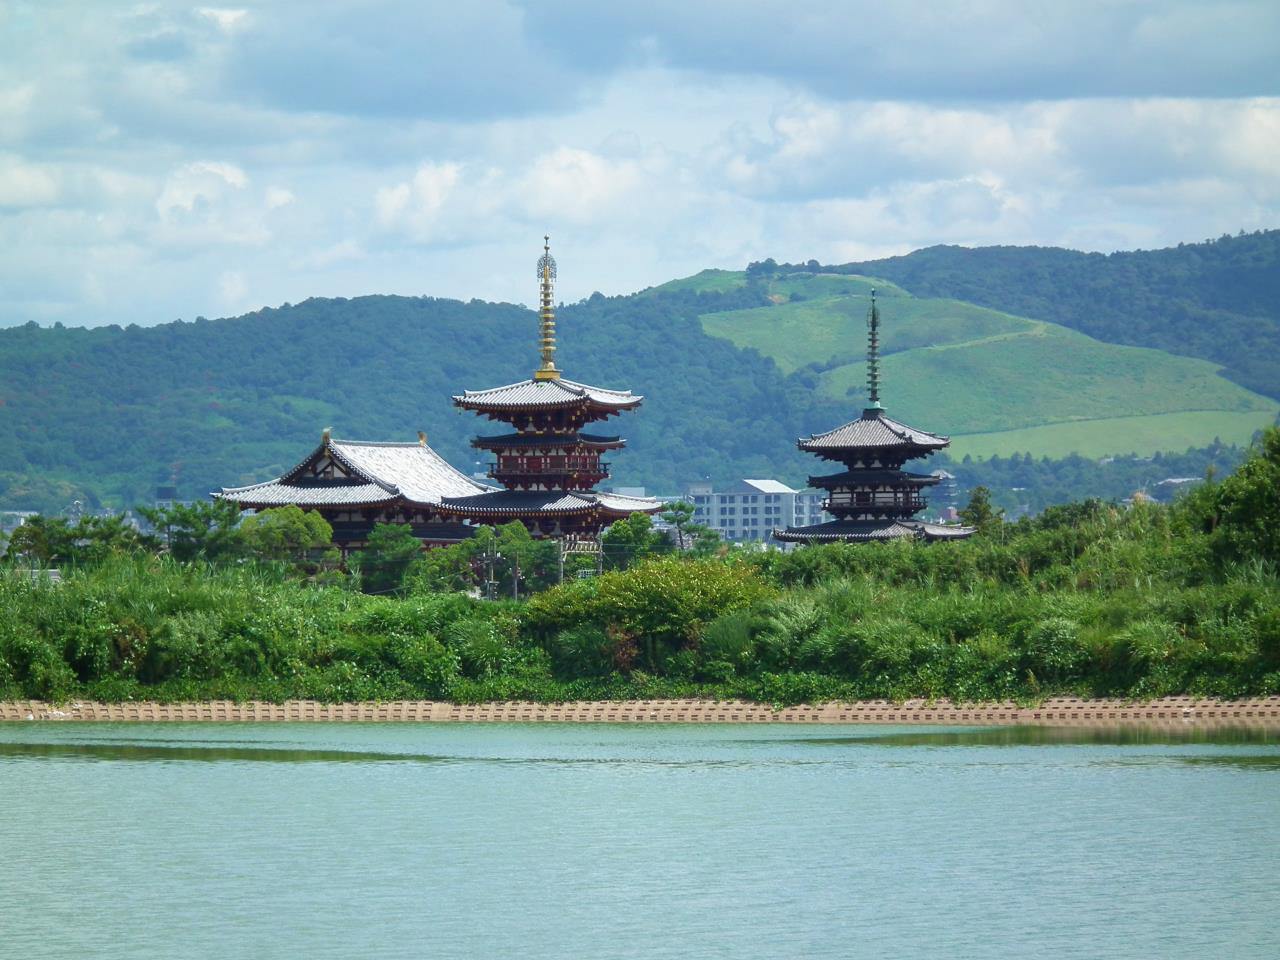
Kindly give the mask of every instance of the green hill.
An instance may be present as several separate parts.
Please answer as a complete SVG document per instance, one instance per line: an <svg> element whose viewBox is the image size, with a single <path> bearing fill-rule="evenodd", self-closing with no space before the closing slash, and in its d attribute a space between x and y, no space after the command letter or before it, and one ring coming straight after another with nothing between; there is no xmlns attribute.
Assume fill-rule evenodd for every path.
<svg viewBox="0 0 1280 960"><path fill-rule="evenodd" d="M743 271L707 271L626 297L593 297L560 309L560 360L571 377L645 394L645 406L615 423L631 445L614 459L615 481L673 493L692 480L775 476L798 485L815 467L793 447L797 436L836 425L862 407L865 318L870 289L876 287L885 312L885 397L889 410L922 427L954 434L954 456L1121 454L1204 447L1215 437L1238 444L1276 417L1277 403L1219 375L1217 361L1095 339L1044 318L919 292L891 266L889 278L811 264L784 268L767 261ZM87 329L25 325L0 332L0 508L61 509L73 499L117 507L150 500L156 485L175 482L184 498L278 474L304 454L327 425L346 438L407 439L423 428L443 455L466 470L480 460L468 440L494 428L451 407L451 394L527 377L536 359L536 316L520 305L372 295L353 299L316 299L225 320ZM1069 470L1035 469L1040 474L1073 478L1053 487L1052 497L1088 495L1090 471L1072 460ZM1223 333L1233 370L1272 360L1246 357L1254 342L1244 337L1233 349ZM1127 467L1104 486L1110 496L1139 474ZM1012 490L1029 470L1025 457L1009 473ZM1175 469L1221 460L1213 450ZM1220 261L1231 241L1211 245Z"/></svg>
<svg viewBox="0 0 1280 960"><path fill-rule="evenodd" d="M952 436L954 455L1004 455L1029 450L1039 455L1149 453L1206 444L1216 436L1230 443L1246 443L1254 432L1274 420L1280 405L1221 377L1218 365L1157 350L1104 343L1067 328L949 299L916 298L882 279L780 272L762 284L771 305L705 314L700 318L705 332L771 357L787 375L809 368L817 394L855 410L864 403L866 328L870 288L877 287L884 324L884 399L897 416ZM733 273L714 272L716 289L732 290ZM736 276L743 288L749 283L745 272Z"/></svg>
<svg viewBox="0 0 1280 960"><path fill-rule="evenodd" d="M821 268L833 272L886 277L921 297L949 297L1067 326L1106 342L1159 348L1175 354L1210 360L1224 368L1224 376L1260 393L1280 400L1280 230L1268 230L1158 250L1119 252L1107 255L1041 247L929 247L901 257Z"/></svg>

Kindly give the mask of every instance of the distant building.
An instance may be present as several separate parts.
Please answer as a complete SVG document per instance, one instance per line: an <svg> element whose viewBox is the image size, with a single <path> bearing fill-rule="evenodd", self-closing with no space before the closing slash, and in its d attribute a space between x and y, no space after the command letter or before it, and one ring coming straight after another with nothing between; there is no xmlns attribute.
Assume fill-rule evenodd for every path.
<svg viewBox="0 0 1280 960"><path fill-rule="evenodd" d="M768 479L744 479L720 491L715 491L710 483L694 484L689 489L687 497L695 507L693 521L716 530L725 541L738 543L757 542L772 542L772 531L777 527L817 523L832 518L822 511L823 494L818 491L798 491L776 480Z"/></svg>
<svg viewBox="0 0 1280 960"><path fill-rule="evenodd" d="M34 511L2 511L0 514L0 533L9 533L21 526L30 518L38 514Z"/></svg>

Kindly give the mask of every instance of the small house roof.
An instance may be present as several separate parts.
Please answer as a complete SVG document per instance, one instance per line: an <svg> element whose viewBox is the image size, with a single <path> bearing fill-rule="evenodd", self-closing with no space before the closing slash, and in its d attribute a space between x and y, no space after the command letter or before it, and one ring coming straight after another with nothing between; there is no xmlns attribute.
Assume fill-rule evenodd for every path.
<svg viewBox="0 0 1280 960"><path fill-rule="evenodd" d="M762 493L779 494L787 494L796 493L797 491L783 483L779 481L771 479L743 479L742 484L752 489Z"/></svg>

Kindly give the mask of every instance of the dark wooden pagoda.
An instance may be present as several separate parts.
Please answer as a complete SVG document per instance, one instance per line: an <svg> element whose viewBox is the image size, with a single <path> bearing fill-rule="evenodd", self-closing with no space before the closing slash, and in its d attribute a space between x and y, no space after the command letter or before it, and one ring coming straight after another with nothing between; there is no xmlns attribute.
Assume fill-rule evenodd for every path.
<svg viewBox="0 0 1280 960"><path fill-rule="evenodd" d="M826 432L797 440L798 447L823 459L843 464L843 472L809 478L809 485L827 491L824 509L838 518L825 523L774 531L774 538L782 542L814 543L844 541L884 541L909 538L928 540L954 539L972 536L972 528L930 523L914 517L928 505L923 492L940 481L938 477L904 471L903 464L949 446L949 438L910 427L887 416L879 400L878 338L879 316L874 290L869 313L868 386L870 404L857 419Z"/></svg>
<svg viewBox="0 0 1280 960"><path fill-rule="evenodd" d="M557 265L549 250L549 238L545 238L544 252L537 264L540 288L541 363L530 379L490 389L466 392L453 398L454 405L510 426L513 432L475 438L471 445L494 455L487 474L505 488L446 500L444 508L468 522L491 524L518 519L536 536L596 544L601 529L635 512L654 513L662 506L657 500L596 492L595 486L609 477L609 465L601 456L626 445L620 436L583 432L584 427L639 407L643 398L630 392L605 389L565 379L555 363L555 317L552 297Z"/></svg>

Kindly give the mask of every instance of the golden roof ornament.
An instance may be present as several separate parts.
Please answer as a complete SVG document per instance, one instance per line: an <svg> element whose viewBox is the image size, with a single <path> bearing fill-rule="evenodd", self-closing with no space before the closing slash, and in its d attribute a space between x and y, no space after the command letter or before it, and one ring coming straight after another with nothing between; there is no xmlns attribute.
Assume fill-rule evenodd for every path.
<svg viewBox="0 0 1280 960"><path fill-rule="evenodd" d="M549 253L549 234L544 239L544 253L539 259L537 265L540 284L540 292L541 366L532 374L535 381L548 381L559 380L561 375L554 362L555 347L555 317L553 303L553 282L556 277L556 261Z"/></svg>

